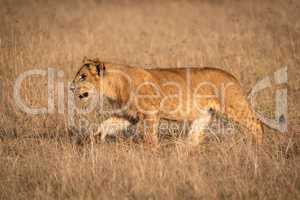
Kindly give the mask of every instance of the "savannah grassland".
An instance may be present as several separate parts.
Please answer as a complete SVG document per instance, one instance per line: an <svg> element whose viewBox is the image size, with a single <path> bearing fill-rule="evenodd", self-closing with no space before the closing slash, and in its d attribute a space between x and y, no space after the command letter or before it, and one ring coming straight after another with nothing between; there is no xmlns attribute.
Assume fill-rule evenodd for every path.
<svg viewBox="0 0 300 200"><path fill-rule="evenodd" d="M300 2L296 0L237 1L233 0L165 1L120 1L90 0L84 1L0 0L0 75L1 79L0 112L0 199L250 199L300 199L300 112L299 108L300 86ZM158 152L153 152L143 148L141 144L132 144L122 140L116 143L87 143L82 146L77 146L71 143L68 136L66 119L67 108L63 114L55 112L47 115L30 115L20 111L12 98L14 81L23 72L30 69L45 69L50 67L62 70L65 74L56 81L66 83L73 78L84 56L95 57L116 62L144 67L156 67L215 66L233 73L240 81L247 93L257 82L267 76L273 77L273 73L284 66L288 67L288 84L280 87L288 87L288 133L279 133L266 128L264 143L257 149L248 143L243 134L219 138L211 137L208 142L201 147L190 150L175 139L167 140L167 145L162 145ZM47 77L36 76L26 80L23 84L21 92L28 105L39 107L46 105L47 95ZM273 86L259 93L256 109L266 116L274 117L274 97L277 86Z"/></svg>

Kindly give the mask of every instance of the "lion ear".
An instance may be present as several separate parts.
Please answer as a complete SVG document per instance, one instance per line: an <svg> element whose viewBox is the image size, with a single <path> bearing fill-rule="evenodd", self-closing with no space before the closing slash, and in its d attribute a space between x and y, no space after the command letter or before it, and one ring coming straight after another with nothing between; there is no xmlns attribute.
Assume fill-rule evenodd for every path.
<svg viewBox="0 0 300 200"><path fill-rule="evenodd" d="M105 71L106 67L104 63L98 63L96 66L97 73L100 77L100 73Z"/></svg>
<svg viewBox="0 0 300 200"><path fill-rule="evenodd" d="M87 55L86 57L85 55L82 61L83 64L86 64L88 61Z"/></svg>
<svg viewBox="0 0 300 200"><path fill-rule="evenodd" d="M100 59L99 58L95 58L91 60L96 63L100 63Z"/></svg>

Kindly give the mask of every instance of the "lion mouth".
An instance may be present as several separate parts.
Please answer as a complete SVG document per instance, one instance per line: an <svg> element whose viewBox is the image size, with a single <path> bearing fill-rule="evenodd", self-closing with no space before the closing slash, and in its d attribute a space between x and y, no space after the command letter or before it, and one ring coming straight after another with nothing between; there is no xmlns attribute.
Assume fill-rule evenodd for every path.
<svg viewBox="0 0 300 200"><path fill-rule="evenodd" d="M79 95L80 100L81 99L87 98L89 95L89 93L87 92L85 92Z"/></svg>

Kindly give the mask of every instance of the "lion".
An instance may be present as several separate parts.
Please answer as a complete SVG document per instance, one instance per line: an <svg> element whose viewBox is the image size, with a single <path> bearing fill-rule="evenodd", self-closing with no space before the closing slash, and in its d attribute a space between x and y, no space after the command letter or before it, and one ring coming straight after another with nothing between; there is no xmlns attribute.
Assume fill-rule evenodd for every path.
<svg viewBox="0 0 300 200"><path fill-rule="evenodd" d="M188 68L182 68L144 69L144 68L102 61L98 59L84 59L83 63L71 85L71 89L80 101L85 101L95 95L99 95L100 99L108 101L115 105L116 112L111 113L111 117L114 117L114 121L120 120L120 122L128 121L137 125L138 134L142 134L145 143L151 145L155 146L159 144L157 133L158 124L161 119L180 121L188 121L191 125L188 136L188 142L195 146L202 143L205 137L204 131L209 125L214 113L221 113L238 124L242 127L247 129L247 133L259 144L262 142L263 132L262 124L247 101L242 88L238 80L231 74L223 70L215 68L207 67L198 68L194 67Z"/></svg>

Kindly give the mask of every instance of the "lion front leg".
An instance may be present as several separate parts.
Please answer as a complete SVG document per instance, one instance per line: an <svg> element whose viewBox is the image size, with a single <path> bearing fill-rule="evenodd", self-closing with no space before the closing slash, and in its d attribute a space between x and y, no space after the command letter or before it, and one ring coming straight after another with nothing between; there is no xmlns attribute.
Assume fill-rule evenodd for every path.
<svg viewBox="0 0 300 200"><path fill-rule="evenodd" d="M204 142L205 136L205 129L207 128L211 121L212 116L210 111L208 110L207 110L200 113L198 118L192 122L191 128L188 134L188 141L190 145L195 146L196 146Z"/></svg>
<svg viewBox="0 0 300 200"><path fill-rule="evenodd" d="M157 132L158 132L159 117L155 116L147 116L139 121L138 124L137 129L138 127L138 132L143 134L143 137L145 144L155 147L159 144Z"/></svg>

